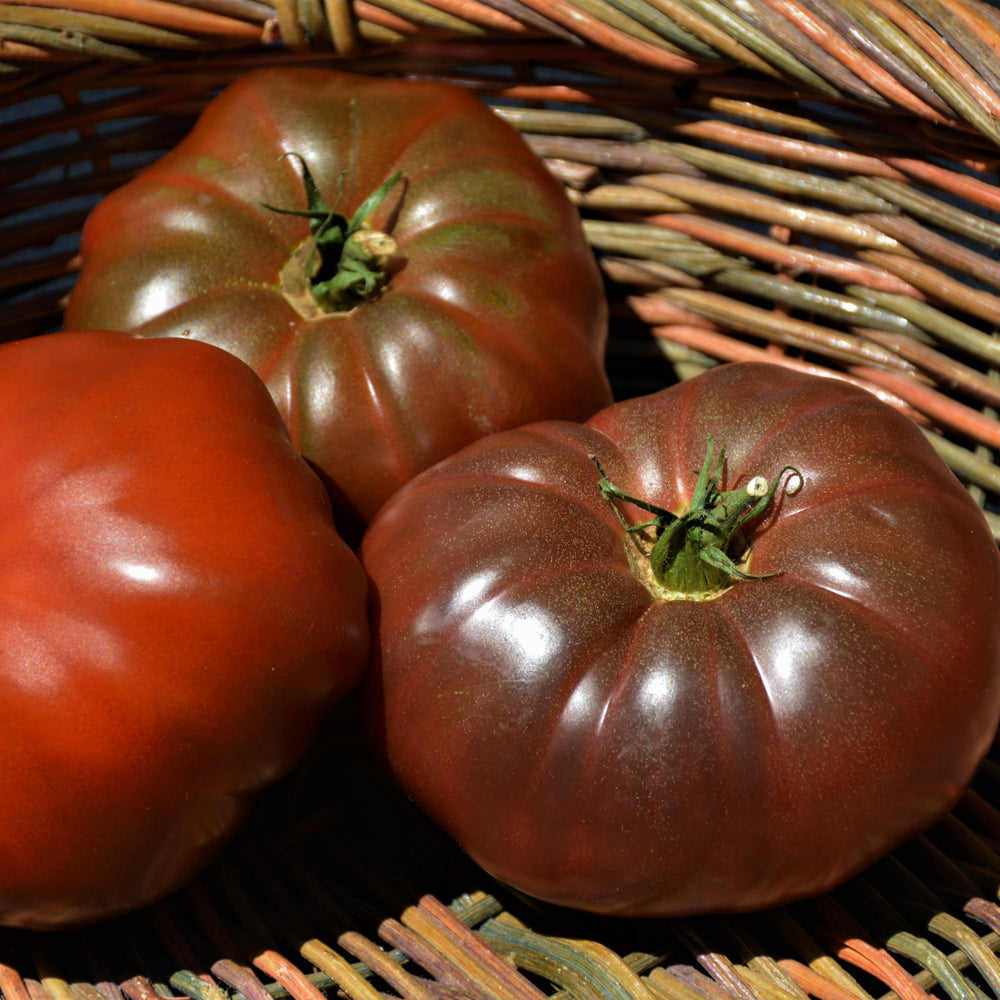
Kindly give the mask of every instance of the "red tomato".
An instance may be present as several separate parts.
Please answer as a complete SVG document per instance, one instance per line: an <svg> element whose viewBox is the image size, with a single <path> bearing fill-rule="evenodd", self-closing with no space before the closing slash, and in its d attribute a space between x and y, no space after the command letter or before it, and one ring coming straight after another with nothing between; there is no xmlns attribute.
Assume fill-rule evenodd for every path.
<svg viewBox="0 0 1000 1000"><path fill-rule="evenodd" d="M352 76L324 70L270 69L246 74L211 104L185 142L96 207L83 232L82 271L65 316L68 327L130 330L143 336L184 335L214 343L241 357L263 377L289 426L294 443L323 476L342 524L364 522L411 475L484 434L543 418L585 419L612 400L603 365L607 313L599 273L573 205L518 134L471 94L445 84ZM337 212L340 231L371 216L371 226L391 233L389 270L359 284L343 301L327 301L342 244L334 240L325 253L314 253L310 219L277 209L307 210L307 181L316 181L315 197ZM358 207L399 173L378 209Z"/></svg>
<svg viewBox="0 0 1000 1000"><path fill-rule="evenodd" d="M765 365L730 365L650 396L612 405L585 423L546 422L485 438L404 486L373 522L360 550L373 589L376 666L368 693L377 740L401 786L490 873L523 891L559 904L633 916L761 909L829 889L939 818L956 802L990 745L1000 712L1000 556L980 510L911 422L858 388ZM707 512L676 519L699 493Z"/></svg>
<svg viewBox="0 0 1000 1000"><path fill-rule="evenodd" d="M296 452L264 386L244 364L218 348L179 339L136 340L119 333L60 333L0 346L0 507L0 802L0 923L38 927L83 923L137 907L173 890L203 866L246 816L256 791L291 769L332 703L355 687L367 662L366 581L356 557L336 533L323 485Z"/></svg>

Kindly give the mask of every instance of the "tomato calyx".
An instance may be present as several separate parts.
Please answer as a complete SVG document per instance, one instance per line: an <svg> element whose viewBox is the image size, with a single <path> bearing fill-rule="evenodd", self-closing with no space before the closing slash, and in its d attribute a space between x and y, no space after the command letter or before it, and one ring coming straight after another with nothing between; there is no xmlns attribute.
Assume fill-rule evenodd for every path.
<svg viewBox="0 0 1000 1000"><path fill-rule="evenodd" d="M402 176L398 171L381 184L359 207L350 219L326 203L304 159L298 153L285 153L300 162L307 203L307 209L293 209L262 203L267 209L283 214L308 218L311 235L299 248L282 270L280 285L285 296L302 316L309 318L325 313L348 311L375 296L385 284L389 265L399 250L392 235L370 228L369 220ZM340 175L341 193L345 174Z"/></svg>
<svg viewBox="0 0 1000 1000"><path fill-rule="evenodd" d="M631 545L629 553L633 570L656 597L663 599L709 599L718 596L738 581L767 579L781 573L753 574L747 572L749 553L741 530L746 523L761 516L769 509L785 473L790 472L799 480L794 489L786 484L786 492L796 492L804 478L794 466L785 466L770 484L763 476L755 476L738 488L726 491L720 489L726 449L722 447L713 463L714 442L710 436L707 451L688 509L678 514L626 493L609 480L596 455L591 455L600 475L598 486L603 497L610 501ZM619 508L618 503L629 503L655 516L639 524L629 524Z"/></svg>

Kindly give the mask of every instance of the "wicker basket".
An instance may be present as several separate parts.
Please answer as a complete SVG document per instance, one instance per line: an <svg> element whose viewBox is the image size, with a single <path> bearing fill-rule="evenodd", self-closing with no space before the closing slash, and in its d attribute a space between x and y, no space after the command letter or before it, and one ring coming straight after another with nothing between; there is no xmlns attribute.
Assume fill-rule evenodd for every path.
<svg viewBox="0 0 1000 1000"><path fill-rule="evenodd" d="M0 3L0 283L7 340L55 329L76 267L79 228L96 200L177 142L216 89L250 68L267 64L332 64L364 73L440 77L472 88L525 133L577 204L607 280L613 324L608 363L619 397L646 392L725 360L759 358L861 383L911 416L981 503L1000 538L999 404L1000 224L1000 12L975 0L353 0L10 0ZM1000 997L1000 753L985 763L972 789L948 819L829 896L763 914L687 921L611 921L552 911L495 886L391 789L360 752L349 722L336 718L301 769L265 797L248 827L202 879L155 907L91 930L44 935L0 931L0 991L10 1000L140 1000L167 994L197 1000L397 996L409 1000L534 1000L551 995L622 1000L854 1000Z"/></svg>

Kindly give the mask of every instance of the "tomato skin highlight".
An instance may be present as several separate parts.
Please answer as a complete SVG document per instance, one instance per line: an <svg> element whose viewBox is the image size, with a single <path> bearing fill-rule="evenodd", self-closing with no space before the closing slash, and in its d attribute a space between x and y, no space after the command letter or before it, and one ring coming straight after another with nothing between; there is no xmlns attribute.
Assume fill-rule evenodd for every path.
<svg viewBox="0 0 1000 1000"><path fill-rule="evenodd" d="M0 346L0 507L0 803L0 924L44 929L85 924L142 906L179 887L208 863L248 814L257 792L289 771L299 759L329 708L358 684L368 660L367 585L360 563L334 528L328 497L315 474L294 450L268 392L250 368L217 347L183 339L138 340L118 332L65 332Z"/></svg>
<svg viewBox="0 0 1000 1000"><path fill-rule="evenodd" d="M365 524L391 493L418 471L484 434L544 418L584 419L612 401L603 363L608 317L601 279L574 206L519 134L471 94L439 83L359 77L327 70L269 69L247 73L210 104L187 140L96 206L83 231L81 273L65 314L66 326L128 330L140 336L189 336L219 345L249 363L268 385L296 445L324 478L341 524ZM382 291L354 309L303 315L302 295L288 297L288 266L311 233L306 219L273 209L306 209L302 161L329 205L348 217L398 170L402 176L372 216L372 226L390 233L399 246Z"/></svg>
<svg viewBox="0 0 1000 1000"><path fill-rule="evenodd" d="M373 740L402 788L488 872L517 889L551 903L631 917L757 910L827 891L942 817L956 803L992 743L1000 710L1000 558L983 514L912 423L861 389L767 365L734 364L652 395L612 405L585 423L542 422L479 441L415 478L375 518L359 551L372 587L375 663L364 691ZM601 495L593 455L621 490L678 514L689 504L710 435L726 449L726 489L794 466L803 482L779 489L769 510L745 526L750 571L766 579L739 580L710 599L658 600L632 570L615 506ZM619 502L618 508L632 525L649 519L649 512Z"/></svg>

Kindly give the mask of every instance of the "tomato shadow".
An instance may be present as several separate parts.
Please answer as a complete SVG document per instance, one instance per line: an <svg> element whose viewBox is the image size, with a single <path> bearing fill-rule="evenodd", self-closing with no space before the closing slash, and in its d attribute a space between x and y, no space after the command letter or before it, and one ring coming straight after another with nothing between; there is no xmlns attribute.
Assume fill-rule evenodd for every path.
<svg viewBox="0 0 1000 1000"><path fill-rule="evenodd" d="M634 972L668 976L694 989L703 1000L733 999L731 976L791 976L832 961L869 996L883 996L904 981L926 987L929 974L920 964L937 946L949 950L947 940L933 936L951 921L1000 933L1000 756L995 749L954 811L924 835L912 839L831 893L766 912L680 919L622 919L571 911L529 899L490 879L395 787L372 754L362 728L359 695L339 705L301 766L263 795L247 825L203 875L175 895L132 915L81 930L46 933L0 930L0 961L30 980L100 985L104 1000L144 1000L131 980L140 975L174 996L184 992L176 973L210 974L220 958L247 967L264 951L274 950L308 970L298 953L305 942L317 938L334 948L345 931L379 941L379 926L431 895L445 904L478 893L486 894L522 928L508 947L509 923L490 919L479 928L502 954L514 951L531 979L533 962L552 961L553 942L593 942L628 960ZM564 960L579 963L572 974L599 980L612 974L592 953L569 945ZM994 995L971 968L962 968L965 977L986 995ZM909 942L922 942L914 955L901 953Z"/></svg>
<svg viewBox="0 0 1000 1000"><path fill-rule="evenodd" d="M906 842L831 892L763 911L656 920L632 920L576 914L518 897L517 914L536 934L593 941L626 959L633 972L647 974L658 995L704 1000L817 997L849 999L853 997L982 997L997 996L997 937L1000 931L1000 760L996 747L955 809L927 832Z"/></svg>
<svg viewBox="0 0 1000 1000"><path fill-rule="evenodd" d="M53 978L67 982L120 984L139 975L166 985L177 970L206 974L221 957L248 967L263 950L274 949L295 960L303 943L316 937L335 947L338 936L349 930L375 937L380 923L430 893L446 903L463 893L493 890L493 884L398 791L369 752L359 721L359 704L353 696L337 707L300 767L261 796L247 824L201 876L163 901L129 915L83 929L47 932L0 929L0 961L28 979Z"/></svg>

